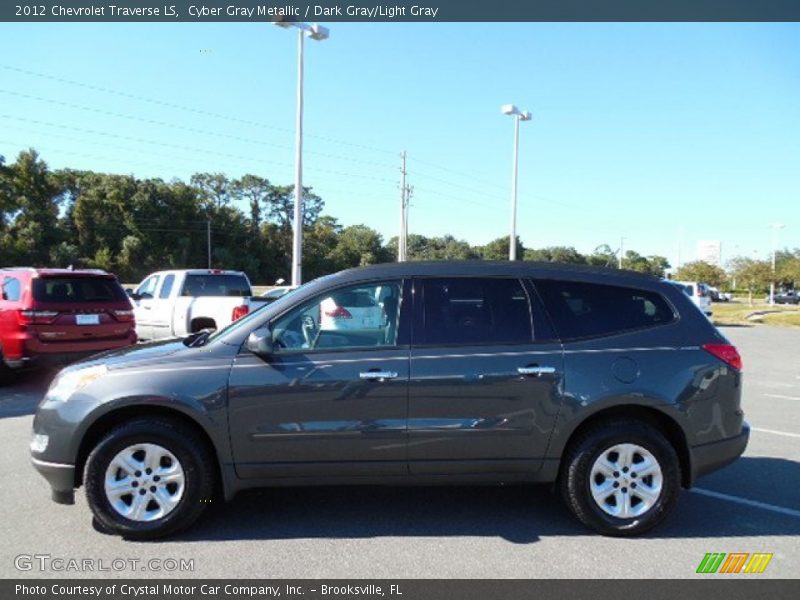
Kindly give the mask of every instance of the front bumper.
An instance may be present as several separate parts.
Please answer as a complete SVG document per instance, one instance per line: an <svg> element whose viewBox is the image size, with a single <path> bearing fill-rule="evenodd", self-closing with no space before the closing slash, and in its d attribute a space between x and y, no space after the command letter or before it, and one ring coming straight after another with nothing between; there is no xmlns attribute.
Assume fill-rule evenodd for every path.
<svg viewBox="0 0 800 600"><path fill-rule="evenodd" d="M745 450L749 440L750 432L750 425L745 422L739 435L729 438L691 448L692 485L697 478L726 466L738 458Z"/></svg>
<svg viewBox="0 0 800 600"><path fill-rule="evenodd" d="M74 502L75 466L70 464L65 464L48 462L32 458L32 464L47 481L50 485L52 499L55 503L72 505Z"/></svg>

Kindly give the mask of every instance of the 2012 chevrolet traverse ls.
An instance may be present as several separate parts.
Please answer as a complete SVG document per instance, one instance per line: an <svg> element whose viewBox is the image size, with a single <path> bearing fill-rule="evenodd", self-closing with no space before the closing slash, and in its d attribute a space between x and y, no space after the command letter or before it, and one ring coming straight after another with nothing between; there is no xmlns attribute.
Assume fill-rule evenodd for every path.
<svg viewBox="0 0 800 600"><path fill-rule="evenodd" d="M136 539L167 535L191 524L217 490L227 499L243 488L283 485L441 483L555 482L578 520L604 535L635 535L658 525L675 505L681 487L690 487L698 476L728 464L743 452L750 434L740 406L742 375L739 354L680 289L653 277L622 271L528 263L445 262L382 265L350 270L316 280L220 331L110 352L62 370L36 411L31 448L34 465L50 483L55 502L72 503L75 489L83 484L94 516L105 529Z"/></svg>

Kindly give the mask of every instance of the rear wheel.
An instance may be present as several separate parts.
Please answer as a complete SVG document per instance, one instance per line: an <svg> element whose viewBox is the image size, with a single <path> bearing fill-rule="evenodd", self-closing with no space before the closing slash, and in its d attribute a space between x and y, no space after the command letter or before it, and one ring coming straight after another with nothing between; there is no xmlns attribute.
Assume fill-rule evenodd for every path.
<svg viewBox="0 0 800 600"><path fill-rule="evenodd" d="M680 489L680 465L675 449L659 431L648 424L631 420L618 420L604 423L588 431L573 444L567 454L561 478L561 491L568 505L581 522L603 535L618 536L630 536L640 534L658 525L675 506Z"/></svg>
<svg viewBox="0 0 800 600"><path fill-rule="evenodd" d="M168 535L189 526L200 516L212 497L215 472L212 455L205 442L193 429L167 419L138 419L121 424L112 430L92 451L87 460L84 478L88 502L96 519L104 530L132 539L149 539Z"/></svg>
<svg viewBox="0 0 800 600"><path fill-rule="evenodd" d="M13 383L14 377L14 371L6 365L3 354L0 348L0 385L10 384Z"/></svg>

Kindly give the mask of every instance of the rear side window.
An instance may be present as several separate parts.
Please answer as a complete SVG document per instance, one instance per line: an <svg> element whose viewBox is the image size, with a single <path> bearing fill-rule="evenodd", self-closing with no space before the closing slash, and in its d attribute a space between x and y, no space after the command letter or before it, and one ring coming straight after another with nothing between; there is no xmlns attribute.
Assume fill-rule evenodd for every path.
<svg viewBox="0 0 800 600"><path fill-rule="evenodd" d="M108 278L78 277L50 277L34 279L32 285L33 297L37 302L48 303L108 302L126 302L127 298L125 292L116 280Z"/></svg>
<svg viewBox="0 0 800 600"><path fill-rule="evenodd" d="M15 278L6 278L2 285L2 299L9 301L19 301L21 288L19 280Z"/></svg>
<svg viewBox="0 0 800 600"><path fill-rule="evenodd" d="M657 326L673 321L675 316L670 306L660 294L634 288L601 284L552 280L542 280L534 282L554 323L559 336L564 340L607 335L630 330Z"/></svg>
<svg viewBox="0 0 800 600"><path fill-rule="evenodd" d="M247 297L252 296L252 292L246 277L241 275L208 274L196 275L189 274L186 277L181 296L200 297L211 296L224 297L228 296Z"/></svg>
<svg viewBox="0 0 800 600"><path fill-rule="evenodd" d="M420 343L430 345L471 344L531 343L533 338L529 299L519 279L477 278L422 279L423 293L423 324Z"/></svg>

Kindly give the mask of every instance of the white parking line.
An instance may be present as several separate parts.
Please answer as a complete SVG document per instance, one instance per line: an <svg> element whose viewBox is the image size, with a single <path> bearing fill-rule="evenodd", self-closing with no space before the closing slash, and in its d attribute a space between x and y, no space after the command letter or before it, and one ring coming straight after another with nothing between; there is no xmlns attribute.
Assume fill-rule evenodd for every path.
<svg viewBox="0 0 800 600"><path fill-rule="evenodd" d="M758 432L784 436L798 438L800 438L800 434L793 433L774 430L768 429L756 428L754 427L750 430Z"/></svg>
<svg viewBox="0 0 800 600"><path fill-rule="evenodd" d="M788 508L726 494L700 488L693 488L691 491L705 496L766 510L777 513L800 518L800 511Z"/></svg>
<svg viewBox="0 0 800 600"><path fill-rule="evenodd" d="M765 393L764 395L767 397L773 398L784 399L792 400L796 400L800 401L800 397L792 396L788 396L784 395L776 394Z"/></svg>

